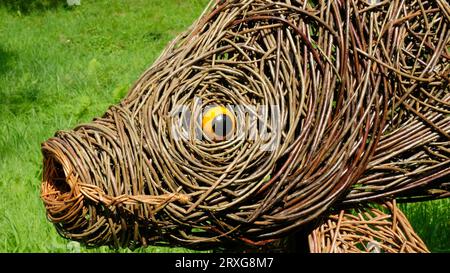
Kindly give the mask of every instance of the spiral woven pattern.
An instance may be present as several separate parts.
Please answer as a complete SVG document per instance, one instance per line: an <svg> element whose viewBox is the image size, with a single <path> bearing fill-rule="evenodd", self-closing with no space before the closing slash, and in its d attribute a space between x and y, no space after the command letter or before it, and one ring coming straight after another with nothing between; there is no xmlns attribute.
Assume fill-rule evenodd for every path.
<svg viewBox="0 0 450 273"><path fill-rule="evenodd" d="M92 245L132 246L167 243L192 247L229 240L257 245L264 244L297 230L332 207L345 203L365 202L386 197L435 198L448 196L450 168L450 94L449 90L450 54L450 5L444 1L414 1L406 3L397 1L292 1L247 0L243 1L213 1L190 29L171 42L151 68L144 72L121 103L111 107L103 116L69 131L61 131L42 145L44 164L42 195L49 217L62 236ZM205 108L215 105L232 108L237 124L232 136L219 142L206 138L198 116ZM189 110L187 115L178 113L183 108Z"/></svg>

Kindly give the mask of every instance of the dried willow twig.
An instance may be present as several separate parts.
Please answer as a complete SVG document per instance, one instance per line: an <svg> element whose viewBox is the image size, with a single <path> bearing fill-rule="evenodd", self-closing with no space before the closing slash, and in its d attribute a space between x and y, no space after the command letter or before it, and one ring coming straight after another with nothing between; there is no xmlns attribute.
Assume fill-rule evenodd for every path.
<svg viewBox="0 0 450 273"><path fill-rule="evenodd" d="M151 68L144 72L121 103L111 107L102 117L67 132L61 131L42 145L44 168L42 195L49 217L63 236L92 245L130 246L167 243L194 247L232 240L258 245L287 235L315 219L332 207L371 201L387 197L402 197L404 201L449 197L450 153L450 94L449 90L450 52L449 4L445 1L384 1L373 5L363 1L295 1L245 0L212 2L190 29L171 42ZM188 130L175 125L178 117L171 115L178 105L185 105L194 113L211 104L245 106L237 110L236 117L247 129L255 122L248 118L248 111L267 113L257 116L258 121L269 124L268 131L276 140L259 137L249 140L247 133L237 131L228 139L218 142L193 137L202 127L195 119L185 119ZM174 134L188 135L187 139L176 139ZM263 148L276 143L274 151Z"/></svg>
<svg viewBox="0 0 450 273"><path fill-rule="evenodd" d="M429 252L427 248L419 236L415 233L405 215L399 210L394 202L387 202L379 208L365 208L361 207L351 210L343 210L339 213L331 216L321 225L311 232L308 238L311 253L353 253L366 252L379 253L383 252L392 253L424 253Z"/></svg>

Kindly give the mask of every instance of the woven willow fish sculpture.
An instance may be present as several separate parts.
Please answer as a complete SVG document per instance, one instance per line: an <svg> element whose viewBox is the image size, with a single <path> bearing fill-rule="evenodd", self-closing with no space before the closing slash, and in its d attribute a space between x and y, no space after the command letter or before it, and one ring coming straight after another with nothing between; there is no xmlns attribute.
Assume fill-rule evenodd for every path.
<svg viewBox="0 0 450 273"><path fill-rule="evenodd" d="M446 1L293 1L247 0L242 1L212 1L191 28L171 42L152 66L144 73L118 105L111 106L103 116L69 131L61 131L41 145L44 158L42 196L49 218L62 236L91 246L106 245L126 247L168 244L192 248L216 246L231 242L262 246L299 231L310 230L310 248L312 252L379 251L427 251L392 200L405 202L450 197L450 98L449 85L450 63L450 4Z"/></svg>

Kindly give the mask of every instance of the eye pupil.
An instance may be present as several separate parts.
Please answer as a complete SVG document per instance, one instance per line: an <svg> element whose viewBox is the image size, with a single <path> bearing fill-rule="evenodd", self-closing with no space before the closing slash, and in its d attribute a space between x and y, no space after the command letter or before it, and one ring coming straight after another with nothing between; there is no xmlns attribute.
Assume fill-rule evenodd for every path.
<svg viewBox="0 0 450 273"><path fill-rule="evenodd" d="M220 137L226 137L232 130L232 126L233 126L231 118L227 115L221 114L216 116L212 122L212 129L215 134Z"/></svg>
<svg viewBox="0 0 450 273"><path fill-rule="evenodd" d="M202 128L203 132L208 139L215 142L222 141L228 139L233 133L235 129L236 123L234 114L227 109L223 106L214 106L216 107L209 108L204 114L202 118Z"/></svg>

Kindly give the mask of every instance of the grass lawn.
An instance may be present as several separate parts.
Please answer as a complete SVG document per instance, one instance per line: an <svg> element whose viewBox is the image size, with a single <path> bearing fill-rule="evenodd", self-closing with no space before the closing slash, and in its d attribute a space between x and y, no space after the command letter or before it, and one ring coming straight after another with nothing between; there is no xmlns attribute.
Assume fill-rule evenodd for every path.
<svg viewBox="0 0 450 273"><path fill-rule="evenodd" d="M122 0L118 1L100 0L81 0L81 6L71 9L60 7L45 11L35 10L25 14L0 4L0 252L112 252L107 247L88 249L63 239L46 219L43 205L39 197L42 163L40 144L60 129L69 129L81 122L89 122L93 117L101 115L110 105L118 102L142 72L149 67L165 46L175 35L184 30L198 17L209 0ZM450 200L430 202L403 206L413 225L433 252L450 252ZM180 252L189 250L152 247L136 251L155 252Z"/></svg>

